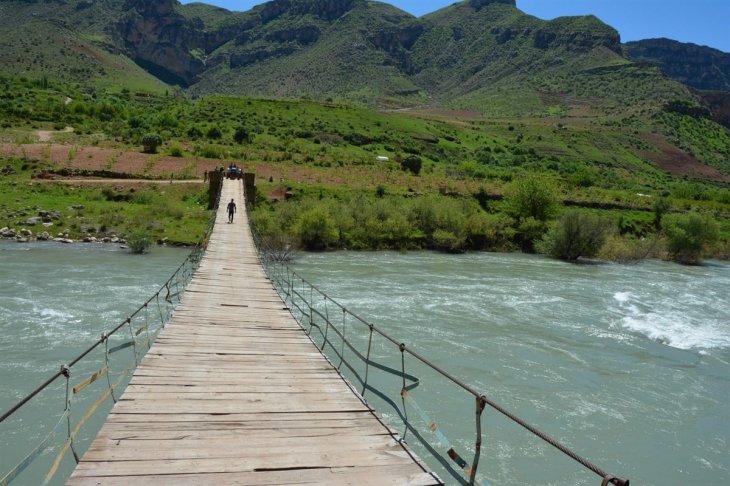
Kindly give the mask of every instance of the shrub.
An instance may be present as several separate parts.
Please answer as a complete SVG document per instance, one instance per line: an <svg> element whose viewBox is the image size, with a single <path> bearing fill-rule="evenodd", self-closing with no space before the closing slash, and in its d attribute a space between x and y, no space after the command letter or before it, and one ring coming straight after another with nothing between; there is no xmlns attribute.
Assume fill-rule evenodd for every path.
<svg viewBox="0 0 730 486"><path fill-rule="evenodd" d="M670 208L669 202L665 199L659 199L654 202L653 206L654 218L654 224L657 230L657 231L661 231L663 225L661 224L664 214L668 212Z"/></svg>
<svg viewBox="0 0 730 486"><path fill-rule="evenodd" d="M566 260L573 261L581 257L595 257L603 245L611 229L611 223L607 220L591 214L581 212L577 210L569 210L554 224L543 238L535 244L535 248L538 252Z"/></svg>
<svg viewBox="0 0 730 486"><path fill-rule="evenodd" d="M251 142L253 138L253 134L247 130L245 126L241 126L236 129L233 137L236 142L240 144L247 143Z"/></svg>
<svg viewBox="0 0 730 486"><path fill-rule="evenodd" d="M701 264L704 251L711 245L717 242L719 238L719 227L709 214L688 213L690 214L670 214L663 217L662 224L667 240L667 249L670 256L675 262L686 264Z"/></svg>
<svg viewBox="0 0 730 486"><path fill-rule="evenodd" d="M507 211L517 219L520 220L528 218L533 218L539 221L546 221L554 216L557 209L557 201L552 183L535 177L526 177L517 181L512 188L512 193L507 200Z"/></svg>
<svg viewBox="0 0 730 486"><path fill-rule="evenodd" d="M302 242L308 249L323 249L335 243L338 237L338 232L334 221L329 214L324 208L315 208L300 215L298 230Z"/></svg>
<svg viewBox="0 0 730 486"><path fill-rule="evenodd" d="M449 253L459 253L464 251L466 246L466 236L459 236L447 230L437 229L433 234L433 244L436 249Z"/></svg>
<svg viewBox="0 0 730 486"><path fill-rule="evenodd" d="M183 153L184 151L182 146L178 144L174 144L176 145L171 146L169 150L169 155L175 157L183 157Z"/></svg>
<svg viewBox="0 0 730 486"><path fill-rule="evenodd" d="M402 169L411 171L414 175L418 175L420 173L422 166L422 160L418 155L409 154L402 159L401 164Z"/></svg>
<svg viewBox="0 0 730 486"><path fill-rule="evenodd" d="M204 158L217 159L224 158L226 154L225 150L221 147L213 145L206 145L197 148L197 154Z"/></svg>
<svg viewBox="0 0 730 486"><path fill-rule="evenodd" d="M659 245L660 240L658 237L641 239L632 236L616 235L609 236L599 251L597 255L599 259L624 264L636 264L645 259L653 255Z"/></svg>
<svg viewBox="0 0 730 486"><path fill-rule="evenodd" d="M219 127L214 126L209 129L206 134L207 138L212 139L221 139L223 136L222 132Z"/></svg>
<svg viewBox="0 0 730 486"><path fill-rule="evenodd" d="M156 153L157 149L163 142L162 138L159 134L155 133L146 133L142 139L142 143L143 147L145 153Z"/></svg>
<svg viewBox="0 0 730 486"><path fill-rule="evenodd" d="M203 136L203 135L202 131L198 128L194 126L187 130L187 136L192 139L195 140Z"/></svg>
<svg viewBox="0 0 730 486"><path fill-rule="evenodd" d="M126 237L127 246L133 253L137 254L141 254L145 252L153 244L152 237L144 230L137 230Z"/></svg>

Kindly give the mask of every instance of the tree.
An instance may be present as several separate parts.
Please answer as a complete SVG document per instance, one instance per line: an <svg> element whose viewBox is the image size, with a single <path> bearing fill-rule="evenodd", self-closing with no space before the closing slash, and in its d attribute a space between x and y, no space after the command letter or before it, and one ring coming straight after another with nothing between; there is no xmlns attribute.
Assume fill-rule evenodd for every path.
<svg viewBox="0 0 730 486"><path fill-rule="evenodd" d="M223 136L222 131L216 126L212 126L207 132L207 138L212 139L221 139Z"/></svg>
<svg viewBox="0 0 730 486"><path fill-rule="evenodd" d="M240 144L247 143L251 142L253 138L253 134L248 131L246 127L242 125L237 128L234 134L234 141Z"/></svg>
<svg viewBox="0 0 730 486"><path fill-rule="evenodd" d="M662 227L662 221L663 215L669 211L670 207L669 202L665 199L659 199L654 202L653 206L654 218L654 223L657 231L661 231Z"/></svg>
<svg viewBox="0 0 730 486"><path fill-rule="evenodd" d="M330 216L326 209L320 207L308 211L301 214L298 228L300 237L304 246L310 249L323 249L336 242L338 237L338 232L334 221Z"/></svg>
<svg viewBox="0 0 730 486"><path fill-rule="evenodd" d="M695 212L687 214L669 214L664 216L662 220L662 226L667 239L667 250L674 261L685 264L698 264L702 263L703 253L708 246L718 241L719 237L719 227L709 214L701 214Z"/></svg>
<svg viewBox="0 0 730 486"><path fill-rule="evenodd" d="M143 148L145 153L156 153L157 148L163 143L163 139L159 134L155 133L148 133L143 136L142 141Z"/></svg>
<svg viewBox="0 0 730 486"><path fill-rule="evenodd" d="M568 210L534 246L538 252L566 260L574 261L581 257L593 257L598 253L612 229L610 221L591 214L575 210Z"/></svg>
<svg viewBox="0 0 730 486"><path fill-rule="evenodd" d="M414 175L418 175L420 173L422 166L422 159L418 156L413 154L409 154L401 160L401 167L403 170L407 170L411 171Z"/></svg>
<svg viewBox="0 0 730 486"><path fill-rule="evenodd" d="M519 220L530 218L543 222L553 217L557 209L557 201L552 183L548 181L534 177L526 177L517 181L514 185L512 194L507 198L507 211Z"/></svg>
<svg viewBox="0 0 730 486"><path fill-rule="evenodd" d="M192 139L196 140L204 135L203 134L201 130L195 126L193 126L187 130L187 136Z"/></svg>

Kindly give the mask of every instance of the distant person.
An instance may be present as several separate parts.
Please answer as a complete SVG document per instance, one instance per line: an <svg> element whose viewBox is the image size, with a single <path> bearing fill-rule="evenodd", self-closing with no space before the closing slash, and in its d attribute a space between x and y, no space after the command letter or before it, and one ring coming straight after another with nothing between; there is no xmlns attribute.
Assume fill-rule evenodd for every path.
<svg viewBox="0 0 730 486"><path fill-rule="evenodd" d="M204 183L207 182L208 173L207 169L205 172L204 170Z"/></svg>
<svg viewBox="0 0 730 486"><path fill-rule="evenodd" d="M236 205L233 198L232 198L230 203L227 206L227 210L229 219L229 223L233 223L234 214L236 213Z"/></svg>
<svg viewBox="0 0 730 486"><path fill-rule="evenodd" d="M174 173L171 173L170 184L172 184L174 180Z"/></svg>

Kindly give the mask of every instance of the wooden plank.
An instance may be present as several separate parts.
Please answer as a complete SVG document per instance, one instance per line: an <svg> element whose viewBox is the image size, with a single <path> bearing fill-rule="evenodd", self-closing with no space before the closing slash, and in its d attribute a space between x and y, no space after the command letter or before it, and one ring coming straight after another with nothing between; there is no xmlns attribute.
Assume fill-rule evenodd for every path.
<svg viewBox="0 0 730 486"><path fill-rule="evenodd" d="M187 486L235 484L241 486L269 486L292 485L347 484L362 486L383 486L387 485L410 486L429 486L443 484L431 474L424 472L414 472L411 465L402 466L382 465L375 468L362 467L355 472L350 468L339 468L284 470L267 472L217 473L154 475L137 475L133 477L134 485L167 486ZM129 486L130 478L122 477L76 476L66 483L70 486Z"/></svg>
<svg viewBox="0 0 730 486"><path fill-rule="evenodd" d="M173 316L134 373L128 388L113 408L105 424L67 483L76 486L136 484L172 485L210 484L273 485L296 484L405 485L424 486L441 483L399 439L396 432L374 413L321 352L290 313L289 304L282 302L263 270L254 249L245 217L240 184L225 182L223 200L239 197L238 225L217 225L209 240L209 248Z"/></svg>

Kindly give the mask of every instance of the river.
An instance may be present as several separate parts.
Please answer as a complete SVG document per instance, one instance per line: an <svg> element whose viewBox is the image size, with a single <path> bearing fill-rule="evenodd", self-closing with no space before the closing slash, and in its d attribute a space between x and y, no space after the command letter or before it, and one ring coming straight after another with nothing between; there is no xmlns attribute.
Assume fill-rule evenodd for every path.
<svg viewBox="0 0 730 486"><path fill-rule="evenodd" d="M299 273L354 312L361 315L430 360L610 473L630 478L634 485L718 485L730 482L730 412L730 308L727 304L730 267L717 262L694 268L653 261L634 266L589 263L569 264L537 256L517 254L468 254L339 252L306 254L294 266ZM0 410L6 409L133 310L159 288L185 258L186 250L156 248L149 256L134 256L109 245L18 244L0 241ZM484 441L479 469L492 485L599 485L599 478L488 408L482 418ZM473 397L408 357L405 370L422 380L411 393L468 462L472 459L475 434ZM0 471L6 472L43 438L62 410L62 389L57 387L27 408L18 418L0 425ZM377 337L373 342L373 358L398 370L402 366L399 350ZM370 381L397 399L402 379L371 370ZM398 412L368 391L365 395L403 435L404 431ZM347 336L363 354L367 348L367 328L348 320ZM425 459L428 455L411 430L404 436ZM448 484L456 484L439 462L428 459ZM37 484L40 475L30 473L13 484ZM78 380L100 367L97 361L75 375ZM439 447L423 426L420 433L435 449ZM69 473L73 460L67 458L64 472ZM409 419L417 424L417 416L408 408Z"/></svg>
<svg viewBox="0 0 730 486"><path fill-rule="evenodd" d="M414 350L603 469L639 485L721 485L730 482L730 312L728 304L730 266L715 262L696 268L653 260L634 267L599 263L572 264L532 255L478 253L454 256L425 252L401 254L395 252L363 253L343 252L305 255L294 267L307 280ZM601 484L597 477L489 408L483 414L484 441L479 469L493 485L566 485ZM475 399L411 359L405 369L421 378L421 385L411 393L468 462L473 458ZM400 370L400 352L381 339L376 349L381 360ZM365 354L367 329L352 320L346 334ZM393 424L399 424L398 413L372 395L365 394ZM389 388L398 406L401 380L381 377L378 386Z"/></svg>

